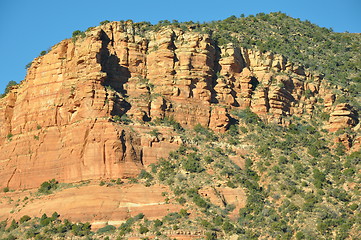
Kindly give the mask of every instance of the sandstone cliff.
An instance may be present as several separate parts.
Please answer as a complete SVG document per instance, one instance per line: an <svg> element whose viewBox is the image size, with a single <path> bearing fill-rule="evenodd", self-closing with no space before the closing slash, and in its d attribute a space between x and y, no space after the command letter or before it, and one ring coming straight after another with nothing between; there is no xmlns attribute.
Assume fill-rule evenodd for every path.
<svg viewBox="0 0 361 240"><path fill-rule="evenodd" d="M324 106L326 112L331 113L328 127L332 132L342 128L357 126L358 114L349 104L334 105L335 97L321 75L306 71L303 67L289 62L285 57L267 52L237 47L231 44L218 46L208 34L169 28L142 33L133 23L112 22L89 30L84 38L67 39L54 46L49 53L34 60L23 83L0 101L0 187L21 188L33 188L52 178L66 182L72 182L89 179L134 177L141 169L177 148L181 142L171 129L163 129L161 139L151 137L148 133L154 128L143 123L165 118L173 119L187 128L200 124L219 132L225 132L231 119L231 109L249 108L266 122L288 125L292 116L313 118L315 106ZM133 122L126 126L124 118ZM321 105L320 98L325 99Z"/></svg>

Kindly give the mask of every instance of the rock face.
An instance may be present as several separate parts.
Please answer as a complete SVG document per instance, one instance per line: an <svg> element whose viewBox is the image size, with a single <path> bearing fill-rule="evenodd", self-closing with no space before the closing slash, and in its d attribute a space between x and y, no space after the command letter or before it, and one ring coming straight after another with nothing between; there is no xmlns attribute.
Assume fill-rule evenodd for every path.
<svg viewBox="0 0 361 240"><path fill-rule="evenodd" d="M246 195L244 191L240 189L234 189L226 187L218 187L216 188L205 188L200 190L200 194L204 197L209 199L212 203L216 205L225 207L227 205L231 204L235 206L235 209L228 215L232 218L235 219L238 217L240 209L245 207L246 205L246 199L247 199Z"/></svg>
<svg viewBox="0 0 361 240"><path fill-rule="evenodd" d="M60 42L47 54L34 60L23 83L0 101L0 187L9 187L13 189L38 187L42 182L55 178L60 181L69 182L91 179L129 177L137 175L141 169L177 148L181 142L172 131L162 133L161 137L150 138L146 133L155 128L142 123L166 118L177 121L184 127L192 127L198 123L219 132L225 131L230 121L230 110L249 108L267 122L287 124L286 117L291 115L312 117L318 94L325 91L322 77L305 71L302 67L289 62L282 56L236 47L231 44L218 47L209 35L195 32L184 32L179 29L164 28L157 32L148 32L142 35L134 24L113 22L88 31L85 38L70 39ZM348 105L341 105L330 115L331 132L338 128L357 124L357 118ZM129 119L134 122L129 125L119 123ZM326 102L327 107L331 109L333 105Z"/></svg>
<svg viewBox="0 0 361 240"><path fill-rule="evenodd" d="M331 112L329 122L329 130L330 132L334 132L338 130L339 129L347 128L348 127L352 127L356 126L359 121L358 120L358 114L356 110L352 108L353 107L346 103L342 103L344 104L339 104L335 106L334 110Z"/></svg>
<svg viewBox="0 0 361 240"><path fill-rule="evenodd" d="M179 204L166 202L162 192L170 190L166 186L158 185L147 187L141 184L118 186L112 186L110 187L91 184L84 186L65 189L56 193L35 198L23 205L18 207L14 204L10 202L2 202L2 206L0 209L0 220L3 221L9 218L9 212L15 208L15 213L11 217L15 219L19 219L26 214L33 216L41 217L44 213L51 217L52 212L61 211L61 218L77 222L90 222L93 228L98 228L102 227L107 223L117 226L126 221L129 217L133 217L140 213L146 214L147 218L152 220L166 215L170 212L177 212L181 207ZM5 196L15 199L22 199L26 196L29 197L29 192L17 193L0 194L1 198ZM77 201L73 200L76 195Z"/></svg>

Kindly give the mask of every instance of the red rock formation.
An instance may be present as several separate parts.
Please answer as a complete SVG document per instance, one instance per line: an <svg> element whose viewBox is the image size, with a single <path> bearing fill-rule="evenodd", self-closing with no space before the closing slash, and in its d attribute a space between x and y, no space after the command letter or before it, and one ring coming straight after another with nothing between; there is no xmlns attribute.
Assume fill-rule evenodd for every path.
<svg viewBox="0 0 361 240"><path fill-rule="evenodd" d="M361 137L360 133L353 139L352 148L349 150L352 152L356 152L361 150Z"/></svg>
<svg viewBox="0 0 361 240"><path fill-rule="evenodd" d="M159 139L148 140L146 133L154 129L137 124L167 117L172 118L185 127L191 127L199 123L216 131L223 132L228 126L230 109L249 107L266 121L286 124L285 117L292 115L312 117L314 106L317 102L316 96L319 92L327 93L322 84L322 77L305 71L302 67L291 63L279 55L236 47L231 44L220 48L216 45L209 35L177 29L164 28L157 32L149 32L141 36L138 29L130 23L113 22L93 29L87 33L85 38L70 39L60 42L46 55L35 59L29 70L25 81L0 101L0 187L29 188L38 186L44 181L55 178L61 181L76 181L97 178L111 178L135 176L145 165L155 162L157 157L166 156L169 151L177 148L179 142L174 134L169 132ZM330 132L340 128L357 124L357 115L349 105L337 106L330 119ZM134 122L128 126L116 123L127 117ZM327 98L325 104L328 109L332 108L333 96Z"/></svg>
<svg viewBox="0 0 361 240"><path fill-rule="evenodd" d="M348 135L350 134L345 133L339 136L334 139L335 144L334 147L337 147L337 144L340 143L344 146L346 150L350 150L350 149L352 146L352 136Z"/></svg>
<svg viewBox="0 0 361 240"><path fill-rule="evenodd" d="M342 103L335 106L334 110L331 112L329 122L328 128L330 132L335 132L340 129L343 129L348 127L352 127L356 126L359 121L358 120L358 114L356 110L353 107L346 103Z"/></svg>
<svg viewBox="0 0 361 240"><path fill-rule="evenodd" d="M228 205L234 205L235 209L231 212L229 214L232 219L236 219L239 213L240 209L245 207L246 205L246 200L247 198L245 192L241 189L235 189L227 187L217 187L213 188L206 188L202 189L199 191L202 196L209 199L212 203L218 206L225 207Z"/></svg>
<svg viewBox="0 0 361 240"><path fill-rule="evenodd" d="M168 187L161 185L157 185L146 187L140 184L131 184L111 186L111 187L91 184L79 187L68 188L50 195L46 195L35 198L30 197L29 192L1 193L1 197L5 196L14 199L24 199L25 196L31 199L27 202L15 207L15 202L3 202L0 211L0 221L6 220L10 215L14 219L18 220L24 215L29 215L35 217L41 217L44 213L50 216L55 212L60 213L62 219L66 219L77 222L90 222L95 230L107 224L118 226L125 222L129 217L133 217L140 213L146 214L148 219L156 219L164 216L171 212L178 212L181 206L175 203L167 203L162 195L163 192L169 191ZM16 209L15 213L11 215L9 212L14 209ZM74 196L78 198L74 202Z"/></svg>

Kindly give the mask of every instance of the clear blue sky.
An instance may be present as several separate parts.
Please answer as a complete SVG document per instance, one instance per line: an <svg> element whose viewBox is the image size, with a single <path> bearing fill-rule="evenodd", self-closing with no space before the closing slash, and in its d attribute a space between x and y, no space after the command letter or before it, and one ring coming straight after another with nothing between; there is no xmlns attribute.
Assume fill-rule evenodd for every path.
<svg viewBox="0 0 361 240"><path fill-rule="evenodd" d="M117 21L131 19L135 21L149 21L156 24L159 20L200 21L220 20L233 15L239 17L242 13L246 15L262 12L266 13L280 11L292 17L310 21L322 27L332 28L337 32L361 32L361 0L306 0L302 1L282 0L263 0L259 1L229 0L218 1L208 0L184 0L180 1L150 0L127 1L115 0L98 1L92 0L64 0L60 1L44 0L0 0L0 94L4 91L6 84L11 80L19 82L24 79L26 74L25 65L38 56L41 51L45 50L64 39L69 38L74 30L84 30L91 26L95 26L104 20Z"/></svg>

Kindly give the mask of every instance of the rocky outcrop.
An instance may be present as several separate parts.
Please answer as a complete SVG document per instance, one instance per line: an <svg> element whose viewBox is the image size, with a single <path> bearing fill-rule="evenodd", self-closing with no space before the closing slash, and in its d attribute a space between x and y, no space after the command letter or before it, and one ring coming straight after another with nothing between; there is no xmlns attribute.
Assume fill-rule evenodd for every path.
<svg viewBox="0 0 361 240"><path fill-rule="evenodd" d="M228 205L233 205L235 208L230 212L228 214L232 219L236 219L239 213L240 209L245 207L246 205L246 200L247 198L245 192L241 189L235 189L227 187L214 187L212 188L204 188L200 190L200 195L208 199L214 204L221 207L225 207Z"/></svg>
<svg viewBox="0 0 361 240"><path fill-rule="evenodd" d="M157 158L166 156L168 152L177 148L181 142L173 131L162 131L159 137L151 138L146 133L152 131L155 127L142 124L167 117L180 123L183 127L190 128L199 123L218 132L225 132L230 121L229 110L249 108L267 122L288 124L287 115L312 117L319 92L327 93L322 76L305 71L302 66L292 64L283 56L237 47L233 45L217 46L210 35L191 31L185 32L179 29L163 28L157 32L150 31L143 33L132 23L111 22L88 31L85 38L67 39L54 46L49 53L34 60L25 80L18 88L14 88L6 97L0 100L0 187L29 188L38 186L44 181L55 178L61 181L76 181L98 178L113 178L134 176L147 165L155 162ZM330 130L357 124L357 114L348 104L337 107L330 117ZM325 105L331 111L334 98L331 94Z"/></svg>
<svg viewBox="0 0 361 240"><path fill-rule="evenodd" d="M335 107L331 113L330 116L328 128L330 132L335 132L340 129L343 129L349 127L353 127L357 125L359 121L358 118L358 114L356 110L349 104L345 103L343 103L335 106Z"/></svg>
<svg viewBox="0 0 361 240"><path fill-rule="evenodd" d="M29 215L35 217L40 217L44 214L50 216L55 212L59 213L62 220L66 219L77 222L87 222L91 223L93 229L97 229L108 224L118 226L125 222L129 218L141 213L145 214L149 220L165 217L164 216L171 212L178 212L181 206L173 202L166 202L165 197L161 194L170 189L162 185L155 185L147 187L140 184L129 184L110 186L102 186L92 183L83 185L79 183L73 187L61 190L50 195L45 195L34 197L31 195L35 192L27 191L23 192L19 191L14 193L0 193L1 198L6 197L10 199L29 199L20 205L15 203L15 201L3 201L0 210L0 221L12 218L18 220L24 215ZM76 196L77 201L74 200Z"/></svg>

